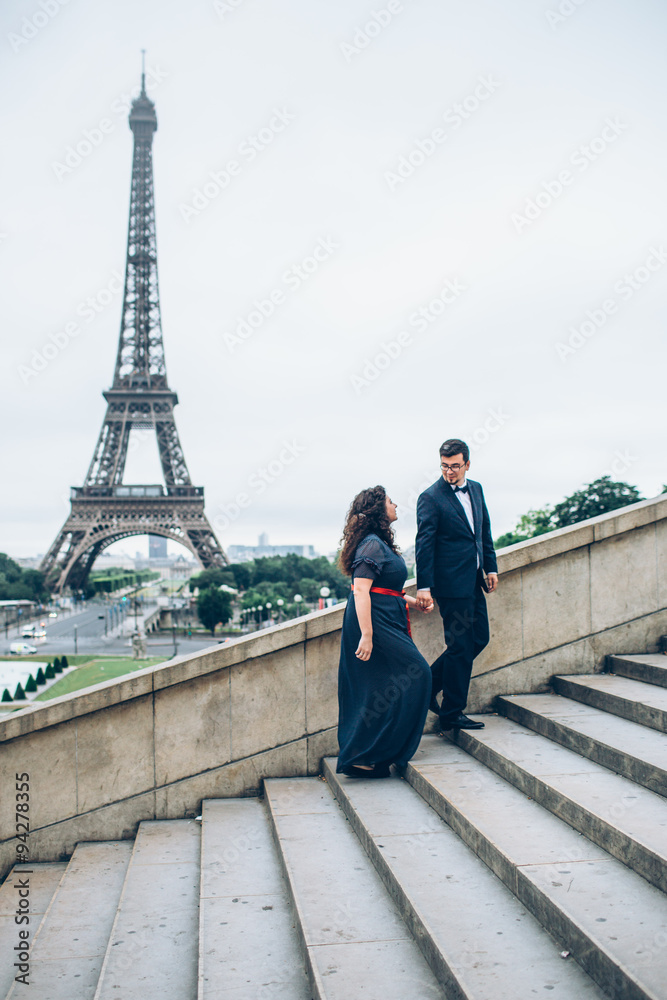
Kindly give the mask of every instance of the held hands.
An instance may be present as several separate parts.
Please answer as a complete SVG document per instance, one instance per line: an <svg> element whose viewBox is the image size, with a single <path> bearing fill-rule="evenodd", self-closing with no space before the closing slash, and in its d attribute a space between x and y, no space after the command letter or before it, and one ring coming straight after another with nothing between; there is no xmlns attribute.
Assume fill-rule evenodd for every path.
<svg viewBox="0 0 667 1000"><path fill-rule="evenodd" d="M362 634L359 644L355 653L356 657L363 661L367 661L371 656L373 644L372 640L372 636L365 636Z"/></svg>
<svg viewBox="0 0 667 1000"><path fill-rule="evenodd" d="M434 603L429 590L418 590L416 596L415 602L416 606L426 613L428 613L432 611L434 607Z"/></svg>

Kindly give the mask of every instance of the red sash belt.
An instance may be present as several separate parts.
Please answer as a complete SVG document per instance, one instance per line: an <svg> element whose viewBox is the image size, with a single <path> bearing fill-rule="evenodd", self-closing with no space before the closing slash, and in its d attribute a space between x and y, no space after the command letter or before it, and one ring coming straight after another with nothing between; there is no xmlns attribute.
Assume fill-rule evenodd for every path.
<svg viewBox="0 0 667 1000"><path fill-rule="evenodd" d="M400 591L373 586L369 589L371 593L378 593L386 595L405 598L405 591ZM408 634L412 637L409 607L407 600L405 602L407 621ZM351 590L354 591L354 584L351 585Z"/></svg>

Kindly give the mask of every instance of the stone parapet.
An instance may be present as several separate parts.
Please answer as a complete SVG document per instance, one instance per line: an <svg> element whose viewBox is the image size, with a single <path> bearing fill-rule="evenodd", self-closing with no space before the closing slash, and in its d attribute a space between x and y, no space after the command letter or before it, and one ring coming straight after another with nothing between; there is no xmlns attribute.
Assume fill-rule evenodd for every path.
<svg viewBox="0 0 667 1000"><path fill-rule="evenodd" d="M76 841L130 837L141 819L176 818L198 810L203 798L258 794L263 777L317 774L322 756L336 754L338 652L343 609L340 605L47 702L33 704L0 720L0 767L3 792L0 809L0 869L5 872L15 857L14 773L30 773L32 860L55 860L71 852ZM496 695L544 691L552 675L601 671L607 654L652 651L667 628L667 496L661 496L499 551L500 588L488 601L492 642L476 662L470 692L469 711L491 710ZM442 649L442 624L437 612L428 616L413 614L414 639L428 660L434 659Z"/></svg>

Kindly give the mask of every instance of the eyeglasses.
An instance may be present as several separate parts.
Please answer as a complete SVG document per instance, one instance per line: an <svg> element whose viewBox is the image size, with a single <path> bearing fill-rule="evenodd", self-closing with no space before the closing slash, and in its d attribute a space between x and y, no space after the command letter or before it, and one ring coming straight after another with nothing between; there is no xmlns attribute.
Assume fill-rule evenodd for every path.
<svg viewBox="0 0 667 1000"><path fill-rule="evenodd" d="M456 472L465 467L463 465L458 463L450 465L444 463L440 464L441 469Z"/></svg>

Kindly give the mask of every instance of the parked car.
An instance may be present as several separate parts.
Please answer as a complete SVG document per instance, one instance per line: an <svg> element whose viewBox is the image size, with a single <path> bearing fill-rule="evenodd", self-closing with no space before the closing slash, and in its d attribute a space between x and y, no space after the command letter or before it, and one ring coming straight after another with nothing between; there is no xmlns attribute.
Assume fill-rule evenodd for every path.
<svg viewBox="0 0 667 1000"><path fill-rule="evenodd" d="M29 655L37 652L36 647L24 642L15 642L10 645L10 654L23 655Z"/></svg>
<svg viewBox="0 0 667 1000"><path fill-rule="evenodd" d="M36 626L33 624L27 624L23 626L21 634L23 638L30 638L34 636Z"/></svg>

